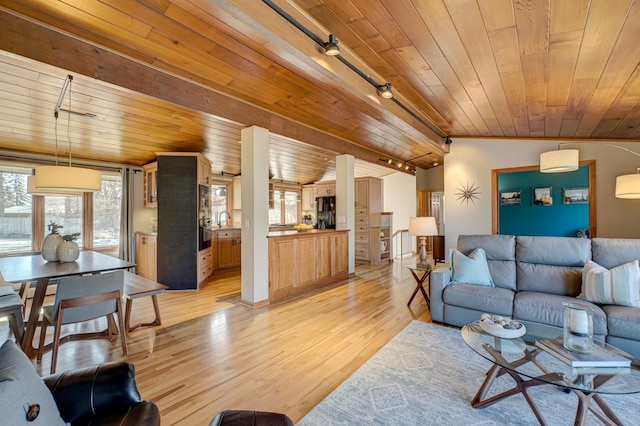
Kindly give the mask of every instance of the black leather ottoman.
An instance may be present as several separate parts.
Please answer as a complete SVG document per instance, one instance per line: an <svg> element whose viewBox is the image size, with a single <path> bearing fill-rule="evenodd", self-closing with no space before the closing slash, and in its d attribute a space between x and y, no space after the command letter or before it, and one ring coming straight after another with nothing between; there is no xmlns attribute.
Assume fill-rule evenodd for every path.
<svg viewBox="0 0 640 426"><path fill-rule="evenodd" d="M284 414L246 410L226 410L217 414L210 423L210 426L293 426L293 422Z"/></svg>

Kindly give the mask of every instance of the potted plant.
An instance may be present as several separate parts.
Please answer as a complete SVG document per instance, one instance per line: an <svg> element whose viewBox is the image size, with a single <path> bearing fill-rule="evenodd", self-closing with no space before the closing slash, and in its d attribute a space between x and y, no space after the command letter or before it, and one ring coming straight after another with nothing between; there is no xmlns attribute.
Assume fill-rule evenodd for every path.
<svg viewBox="0 0 640 426"><path fill-rule="evenodd" d="M41 254L43 258L47 261L58 261L57 252L57 248L59 244L63 242L63 238L58 232L59 228L60 230L64 226L56 224L54 221L50 221L49 225L46 226L51 233L45 237L41 250Z"/></svg>
<svg viewBox="0 0 640 426"><path fill-rule="evenodd" d="M63 242L58 245L57 250L57 255L58 259L61 263L68 262L72 262L78 259L79 255L79 246L75 241L80 235L79 231L78 233L67 234L62 236Z"/></svg>

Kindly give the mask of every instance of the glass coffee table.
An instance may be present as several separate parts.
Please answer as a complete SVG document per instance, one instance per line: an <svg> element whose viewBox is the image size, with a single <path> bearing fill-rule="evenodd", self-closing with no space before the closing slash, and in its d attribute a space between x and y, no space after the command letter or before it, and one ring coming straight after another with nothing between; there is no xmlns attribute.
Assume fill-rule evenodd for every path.
<svg viewBox="0 0 640 426"><path fill-rule="evenodd" d="M574 425L583 425L586 421L587 415L590 411L606 425L624 425L600 396L604 394L627 394L640 393L640 361L612 346L604 343L597 343L608 349L623 355L631 361L630 367L621 367L573 368L535 345L536 336L527 335L510 339L497 337L484 332L477 321L463 326L461 333L464 342L475 352L494 364L487 373L486 378L471 402L473 408L481 408L489 406L507 397L521 393L542 426L547 424L536 404L527 391L530 387L548 384L562 388L577 395L579 401ZM496 378L508 374L515 382L515 386L510 390L488 397L487 396Z"/></svg>

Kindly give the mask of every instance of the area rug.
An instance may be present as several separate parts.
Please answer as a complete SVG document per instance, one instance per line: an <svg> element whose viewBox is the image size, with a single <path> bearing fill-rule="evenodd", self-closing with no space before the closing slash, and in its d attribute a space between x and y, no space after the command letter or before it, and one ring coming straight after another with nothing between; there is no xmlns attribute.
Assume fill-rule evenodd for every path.
<svg viewBox="0 0 640 426"><path fill-rule="evenodd" d="M485 374L492 364L468 348L461 338L459 330L438 325L413 321L299 422L298 426L379 425L533 425L539 424L522 395L515 395L483 409L472 409L470 402L485 378ZM574 394L564 392L553 385L532 387L529 391L549 425L573 425L578 401ZM640 394L603 396L609 405L625 424L640 425ZM513 387L513 381L506 375L496 380L492 394ZM602 424L593 414L589 414L587 425Z"/></svg>

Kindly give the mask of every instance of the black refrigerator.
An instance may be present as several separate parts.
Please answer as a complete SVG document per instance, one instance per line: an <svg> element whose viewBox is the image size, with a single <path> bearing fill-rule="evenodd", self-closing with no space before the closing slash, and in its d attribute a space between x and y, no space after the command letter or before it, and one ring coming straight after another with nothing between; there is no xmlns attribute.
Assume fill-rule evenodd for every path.
<svg viewBox="0 0 640 426"><path fill-rule="evenodd" d="M328 197L316 197L316 227L319 229L336 229L336 215L335 204L336 196L330 196Z"/></svg>

